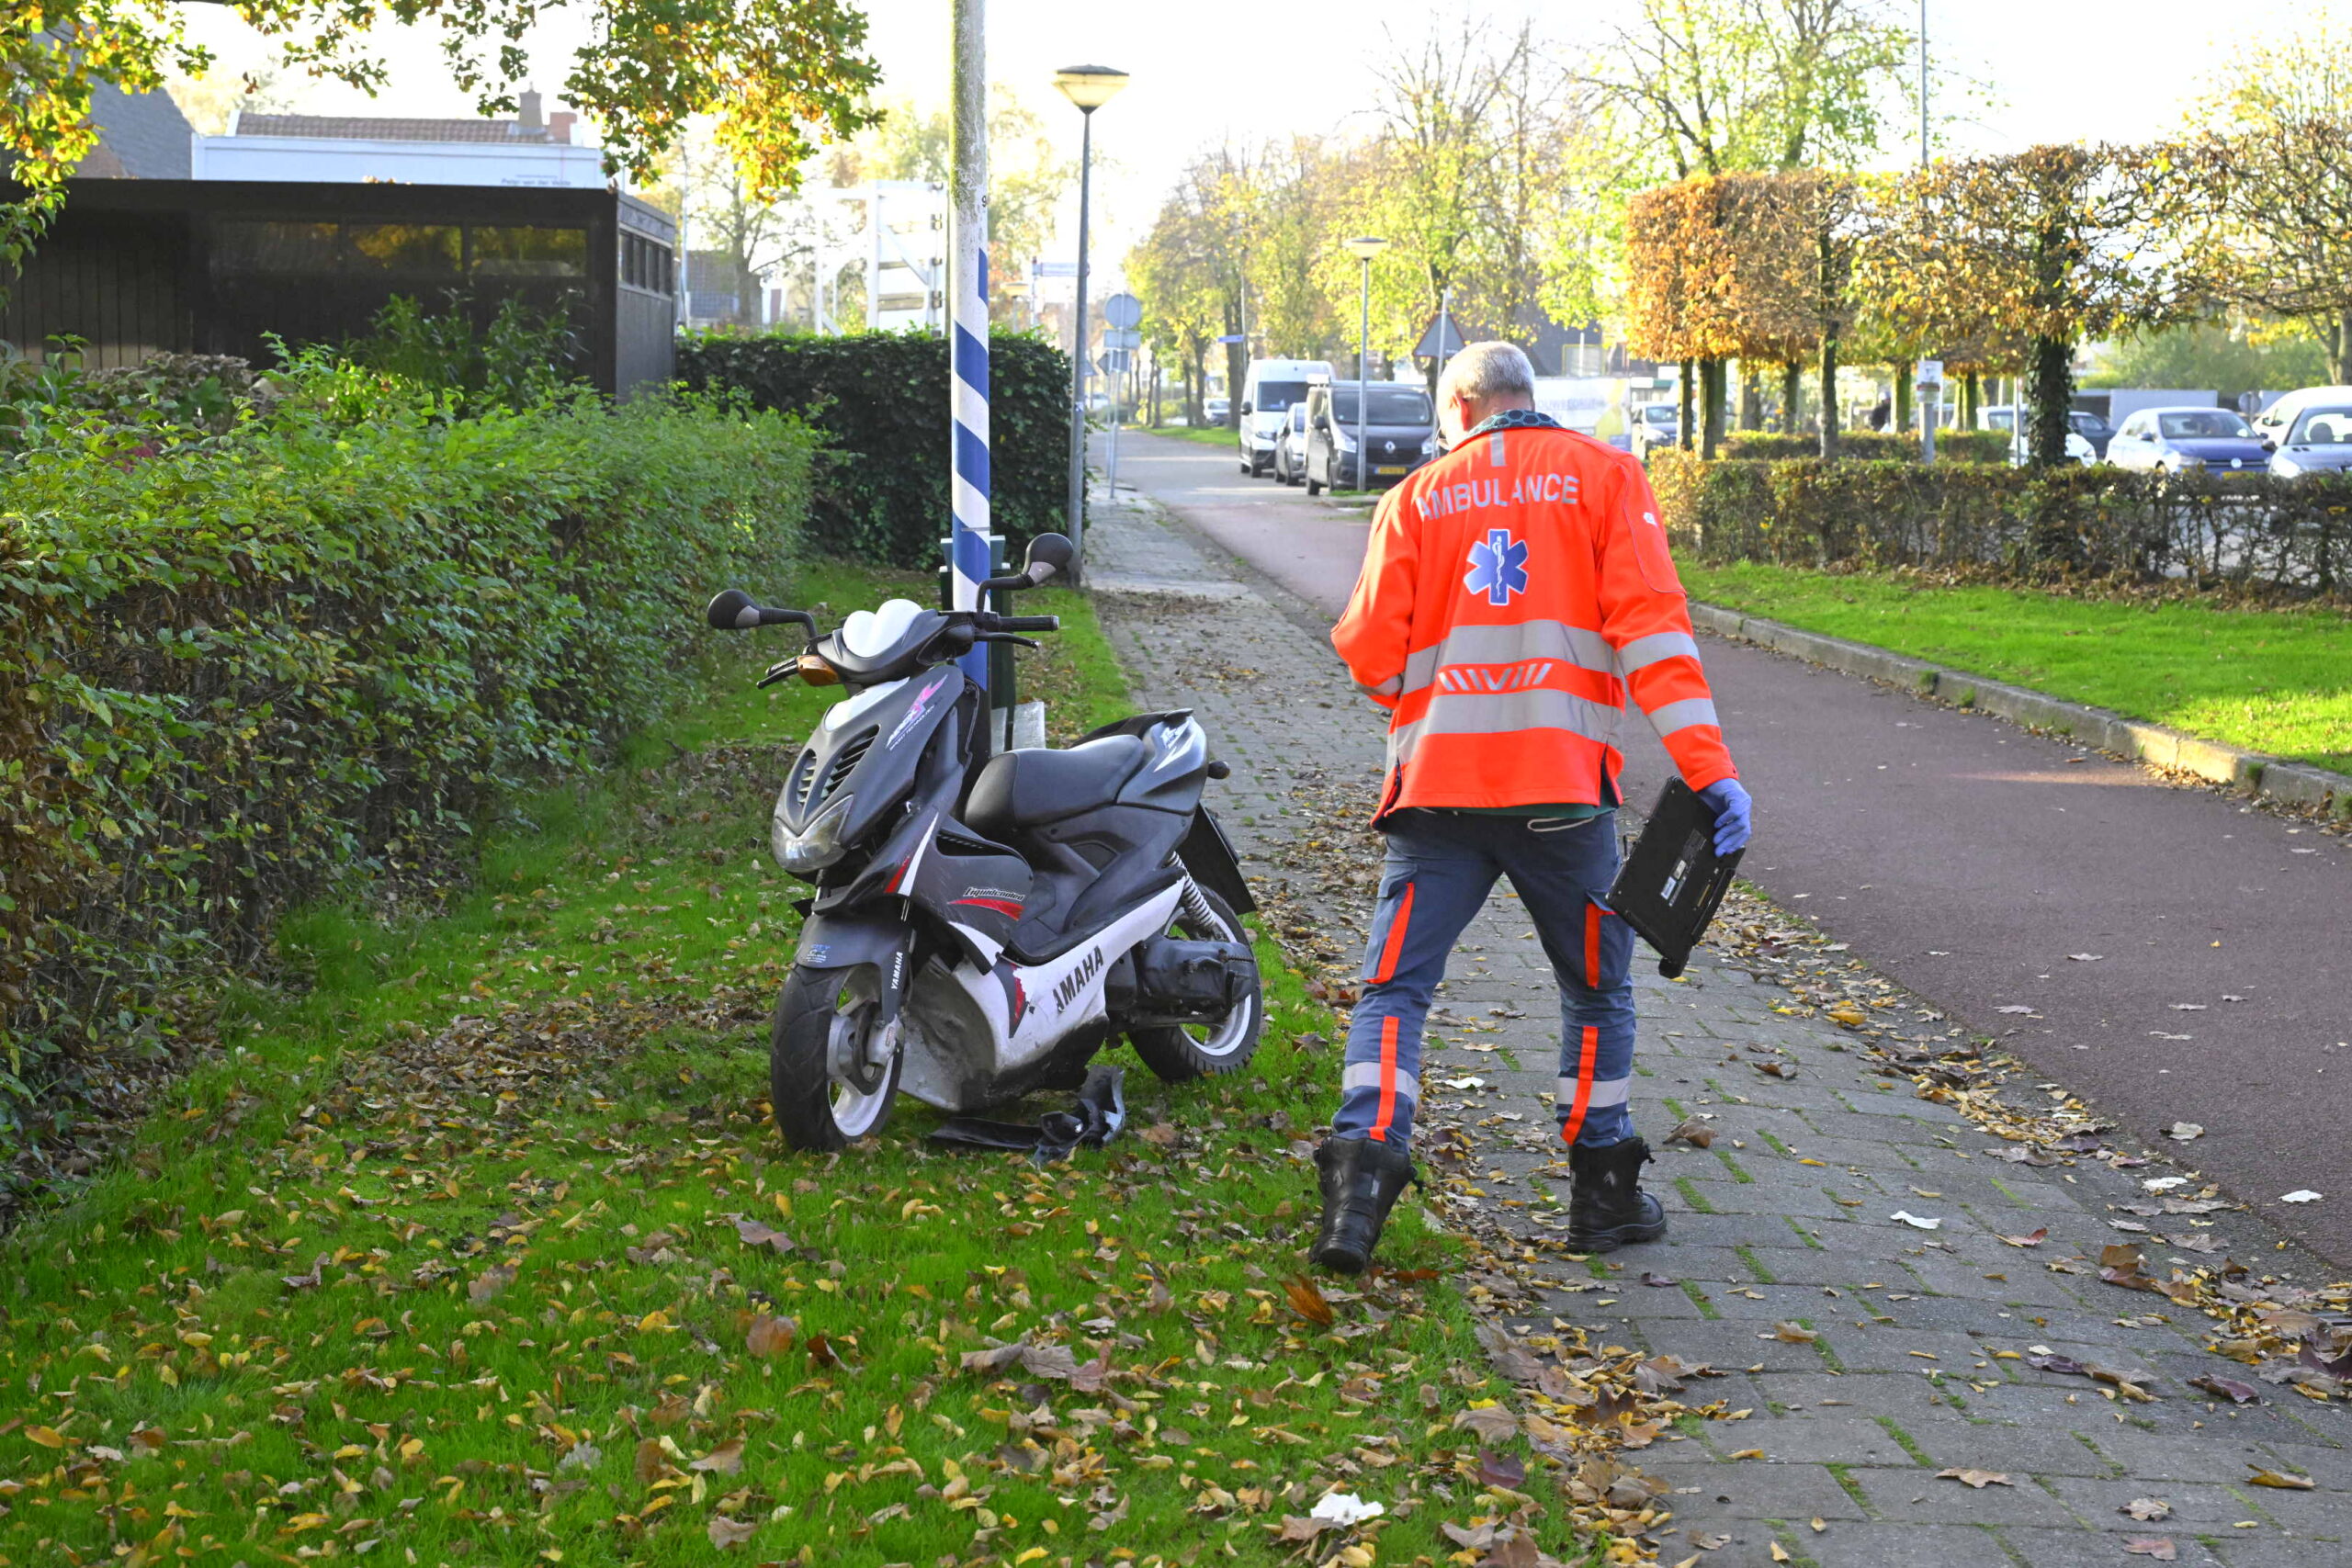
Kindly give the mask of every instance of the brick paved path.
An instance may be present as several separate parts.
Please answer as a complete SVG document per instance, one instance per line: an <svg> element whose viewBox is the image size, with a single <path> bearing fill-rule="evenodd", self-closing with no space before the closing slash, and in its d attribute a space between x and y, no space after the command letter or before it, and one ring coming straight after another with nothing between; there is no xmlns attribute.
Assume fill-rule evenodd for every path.
<svg viewBox="0 0 2352 1568"><path fill-rule="evenodd" d="M2110 1230L2110 1206L2147 1199L2134 1177L2088 1160L2064 1170L1998 1162L2001 1145L1955 1112L1862 1071L1837 1028L1770 1010L1783 993L1702 953L1681 984L1660 981L1646 950L1637 959L1636 1123L1654 1145L1685 1115L1712 1116L1713 1148L1664 1147L1647 1177L1671 1212L1669 1240L1559 1271L1539 1311L1647 1350L1732 1371L1689 1395L1754 1411L1747 1420L1698 1424L1629 1458L1676 1488L1661 1560L1725 1567L1783 1561L1836 1568L2128 1565L2131 1540L2169 1538L2180 1562L2251 1568L2352 1563L2352 1429L2341 1411L2265 1383L2261 1404L2230 1409L2183 1385L2199 1374L2251 1375L2200 1348L2199 1314L2098 1281L2098 1248L2125 1238L2147 1245L2149 1269L2218 1258L2169 1256L2159 1237ZM1254 880L1313 908L1340 943L1360 943L1373 868L1360 834L1342 839L1311 801L1336 779L1345 801L1367 798L1382 759L1378 716L1356 697L1323 637L1325 618L1140 502L1124 500L1095 525L1087 549L1105 622L1147 706L1193 706L1235 773L1218 797ZM1549 1098L1556 1070L1556 1002L1547 963L1504 889L1464 937L1432 1022L1424 1093L1481 1138L1482 1201L1531 1235L1566 1222ZM2155 1374L2154 1403L2125 1403L2084 1377L2032 1371L2022 1358L2048 1352ZM2250 1216L2225 1213L2181 1236L2214 1235L2261 1268L2276 1246ZM2313 1477L2317 1491L2282 1491L2246 1484L2256 1466ZM2014 1483L1974 1490L1935 1472L1949 1466L2001 1472ZM2168 1517L2143 1523L2119 1511L2143 1497L2169 1504ZM1750 1064L1778 1058L1796 1065L1793 1081L1768 1077ZM2045 1227L2049 1240L2028 1251L1998 1239ZM1817 1332L1811 1344L1777 1338L1782 1321ZM1941 1222L1931 1233L1891 1218L1897 1210Z"/></svg>

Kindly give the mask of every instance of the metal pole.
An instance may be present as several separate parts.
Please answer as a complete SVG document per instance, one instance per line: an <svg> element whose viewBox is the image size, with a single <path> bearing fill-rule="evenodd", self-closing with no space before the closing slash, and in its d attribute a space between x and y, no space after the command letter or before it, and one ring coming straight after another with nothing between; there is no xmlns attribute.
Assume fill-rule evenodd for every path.
<svg viewBox="0 0 2352 1568"><path fill-rule="evenodd" d="M988 214L984 0L953 0L953 98L950 242L952 270L948 333L951 363L952 525L949 539L951 609L982 609L979 582L991 574L991 509L987 229ZM982 647L960 659L960 667L985 693L989 687L989 649ZM992 709L1009 709L1014 697L1009 678L993 696Z"/></svg>
<svg viewBox="0 0 2352 1568"><path fill-rule="evenodd" d="M1239 250L1240 268L1238 279L1239 311L1239 329L1245 368L1251 356L1248 311L1248 285L1247 264L1249 250L1246 245Z"/></svg>
<svg viewBox="0 0 2352 1568"><path fill-rule="evenodd" d="M1356 488L1360 491L1368 489L1368 436L1369 278L1370 256L1362 257L1362 313L1359 366L1359 405Z"/></svg>
<svg viewBox="0 0 2352 1568"><path fill-rule="evenodd" d="M1450 306L1451 288L1442 290L1438 329L1436 364L1437 375L1442 378L1448 355L1447 347L1451 333L1450 324Z"/></svg>
<svg viewBox="0 0 2352 1568"><path fill-rule="evenodd" d="M1073 570L1082 570L1084 534L1084 485L1086 434L1088 244L1088 229L1091 191L1091 109L1082 109L1081 171L1074 345L1074 398L1067 523L1069 535L1078 553Z"/></svg>
<svg viewBox="0 0 2352 1568"><path fill-rule="evenodd" d="M1929 130L1928 0L1919 0L1919 67L1920 164L1923 174L1930 167ZM1923 437L1922 462L1929 464L1936 462L1937 447L1936 422L1940 411L1940 386L1933 401L1924 396L1920 400ZM1926 243L1927 237L1923 231L1922 242Z"/></svg>

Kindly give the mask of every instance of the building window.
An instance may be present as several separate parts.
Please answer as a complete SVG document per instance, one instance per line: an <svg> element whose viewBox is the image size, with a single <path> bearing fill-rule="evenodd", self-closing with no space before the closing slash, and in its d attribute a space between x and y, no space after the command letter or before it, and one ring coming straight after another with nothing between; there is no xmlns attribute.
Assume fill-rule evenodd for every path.
<svg viewBox="0 0 2352 1568"><path fill-rule="evenodd" d="M327 274L337 270L338 225L329 222L223 220L212 228L211 266L219 274Z"/></svg>
<svg viewBox="0 0 2352 1568"><path fill-rule="evenodd" d="M620 238L620 277L623 284L632 288L666 295L673 293L671 253L667 247L643 236L623 231Z"/></svg>
<svg viewBox="0 0 2352 1568"><path fill-rule="evenodd" d="M588 238L585 230L535 227L480 227L468 229L471 273L476 276L534 277L583 277L587 275Z"/></svg>
<svg viewBox="0 0 2352 1568"><path fill-rule="evenodd" d="M348 224L344 226L345 253L350 272L413 277L456 278L462 270L461 231L456 225L395 224Z"/></svg>

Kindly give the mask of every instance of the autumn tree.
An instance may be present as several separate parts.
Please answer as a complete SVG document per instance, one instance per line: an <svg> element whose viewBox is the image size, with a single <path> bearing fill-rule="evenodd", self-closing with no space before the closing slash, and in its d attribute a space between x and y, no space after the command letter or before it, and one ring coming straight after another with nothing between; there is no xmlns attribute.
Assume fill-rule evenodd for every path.
<svg viewBox="0 0 2352 1568"><path fill-rule="evenodd" d="M565 98L602 125L608 160L616 169L647 178L695 115L716 115L718 143L741 168L747 189L763 199L791 190L820 141L851 136L873 119L866 101L879 71L865 51L866 17L847 0L235 0L239 15L278 47L283 66L377 93L389 85L388 70L371 45L379 23L436 27L449 79L487 114L507 114L528 66L527 37L553 10L576 10L591 24L560 88ZM45 0L0 7L0 153L24 194L0 206L0 265L17 265L62 199L62 181L96 141L89 118L93 87L103 81L134 93L159 89L167 70L200 77L212 62L187 39L180 8L169 0Z"/></svg>
<svg viewBox="0 0 2352 1568"><path fill-rule="evenodd" d="M1197 162L1164 203L1148 237L1129 253L1123 270L1144 305L1142 330L1158 360L1175 364L1182 385L1189 425L1202 423L1207 353L1226 326L1232 237L1215 166Z"/></svg>
<svg viewBox="0 0 2352 1568"><path fill-rule="evenodd" d="M2282 321L2315 337L2324 347L2327 377L2340 386L2352 375L2352 120L2315 115L2301 118L2254 118L2241 129L2213 130L2162 149L2168 170L2163 188L2186 241L2184 249L2199 260L2215 299L2247 316Z"/></svg>
<svg viewBox="0 0 2352 1568"><path fill-rule="evenodd" d="M2063 463L2074 384L2072 364L2075 345L2084 339L2182 319L2199 299L2200 281L2164 227L2170 209L2159 191L2166 175L2158 160L2138 149L2043 144L2015 154L1951 161L1903 177L1888 188L1887 208L1904 216L1887 243L1872 247L1864 288L1895 321L1942 324L1945 332L1991 324L2022 341L2031 410L2028 450L2036 464Z"/></svg>

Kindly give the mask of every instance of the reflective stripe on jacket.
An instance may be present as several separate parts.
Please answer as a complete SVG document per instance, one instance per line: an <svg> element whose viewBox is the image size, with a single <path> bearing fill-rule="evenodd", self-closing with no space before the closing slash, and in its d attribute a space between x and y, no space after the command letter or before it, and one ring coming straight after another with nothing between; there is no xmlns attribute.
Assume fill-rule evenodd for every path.
<svg viewBox="0 0 2352 1568"><path fill-rule="evenodd" d="M1406 807L1491 807L1546 804L1614 804L1623 755L1612 742L1629 690L1694 790L1735 774L1698 655L1684 599L1644 471L1633 457L1565 429L1523 426L1490 430L1410 475L1380 502L1355 592L1331 638L1355 680L1393 710L1380 814Z"/></svg>

